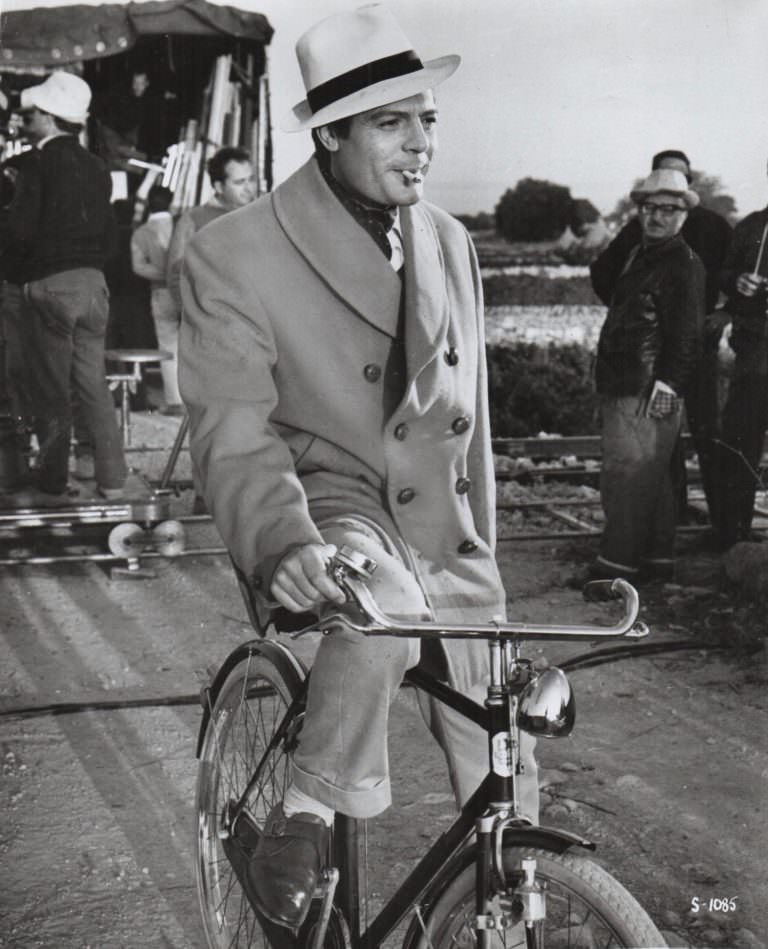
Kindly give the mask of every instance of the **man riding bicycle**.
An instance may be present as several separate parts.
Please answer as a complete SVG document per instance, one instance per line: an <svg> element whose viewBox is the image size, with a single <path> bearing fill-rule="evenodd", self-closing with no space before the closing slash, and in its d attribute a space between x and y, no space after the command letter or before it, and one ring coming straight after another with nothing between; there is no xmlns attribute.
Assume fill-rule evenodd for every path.
<svg viewBox="0 0 768 949"><path fill-rule="evenodd" d="M344 597L325 569L336 548L346 544L378 562L370 590L383 612L402 617L485 623L505 612L505 596L495 559L495 489L488 416L481 281L474 249L464 228L446 213L422 200L423 185L436 151L437 106L433 89L457 69L458 55L422 62L385 6L376 4L324 19L301 37L296 50L308 96L293 109L291 129L312 131L316 154L272 194L207 226L190 244L185 263L179 382L189 412L191 453L209 509L236 563L267 610L276 604L298 614ZM361 818L377 815L390 804L387 749L388 710L406 670L421 661L466 695L484 701L488 644L457 639L420 650L419 640L361 636L340 630L322 639L313 665L305 719L286 797L269 819L247 872L259 909L274 922L296 929L305 917L315 888L334 811ZM422 712L445 753L457 802L466 801L488 770L486 733L434 700L424 700ZM536 822L539 807L532 739L524 736L520 786L523 814Z"/></svg>

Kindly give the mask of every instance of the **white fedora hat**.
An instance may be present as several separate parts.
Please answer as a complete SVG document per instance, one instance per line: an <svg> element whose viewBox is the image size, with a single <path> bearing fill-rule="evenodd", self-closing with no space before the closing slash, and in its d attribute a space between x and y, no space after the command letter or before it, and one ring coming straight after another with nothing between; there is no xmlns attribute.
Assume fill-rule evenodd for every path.
<svg viewBox="0 0 768 949"><path fill-rule="evenodd" d="M650 173L650 175L633 189L630 196L635 203L640 203L648 196L652 194L666 193L682 198L688 209L695 207L699 204L699 195L689 187L688 182L682 171L669 168L658 168Z"/></svg>
<svg viewBox="0 0 768 949"><path fill-rule="evenodd" d="M297 131L319 127L334 121L411 96L432 88L450 76L458 67L461 58L456 54L422 62L390 11L383 4L370 4L349 12L340 13L324 19L305 32L297 42L296 50L307 97L296 105L283 127L285 131Z"/></svg>
<svg viewBox="0 0 768 949"><path fill-rule="evenodd" d="M36 108L69 122L82 124L86 122L91 99L91 91L89 85L82 79L74 74L62 71L58 71L51 74L43 83L23 89L21 93L21 111Z"/></svg>

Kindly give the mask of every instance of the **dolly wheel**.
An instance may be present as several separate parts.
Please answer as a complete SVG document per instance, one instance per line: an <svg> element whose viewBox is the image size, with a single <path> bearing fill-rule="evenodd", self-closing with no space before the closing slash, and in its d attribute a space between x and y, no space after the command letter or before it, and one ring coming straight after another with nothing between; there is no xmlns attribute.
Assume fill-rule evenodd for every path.
<svg viewBox="0 0 768 949"><path fill-rule="evenodd" d="M139 525L132 523L122 523L115 526L110 532L108 538L108 546L111 553L115 556L124 558L130 561L138 559L146 544L146 534Z"/></svg>
<svg viewBox="0 0 768 949"><path fill-rule="evenodd" d="M152 529L152 536L156 551L163 556L172 557L180 555L185 550L185 534L183 525L177 520L168 520L160 523Z"/></svg>

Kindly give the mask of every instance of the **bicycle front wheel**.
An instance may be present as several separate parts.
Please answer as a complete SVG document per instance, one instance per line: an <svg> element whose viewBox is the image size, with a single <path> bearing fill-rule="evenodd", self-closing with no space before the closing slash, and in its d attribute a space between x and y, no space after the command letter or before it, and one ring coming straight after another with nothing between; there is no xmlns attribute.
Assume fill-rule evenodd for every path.
<svg viewBox="0 0 768 949"><path fill-rule="evenodd" d="M663 947L666 943L651 919L630 893L613 877L590 859L575 854L558 854L537 849L509 847L504 849L503 858L508 892L512 893L522 880L521 859L530 857L536 859L536 881L546 890L546 919L536 925L536 946L548 949L643 949ZM418 944L418 949L474 949L477 935L475 925L475 867L473 863L457 875L437 899ZM489 946L494 949L526 949L525 924L513 922L508 929L489 931Z"/></svg>
<svg viewBox="0 0 768 949"><path fill-rule="evenodd" d="M301 690L304 670L288 651L273 643L256 643L234 667L223 684L211 712L200 756L196 795L197 831L197 889L209 949L269 949L269 943L225 853L222 837L229 832L229 809L242 798L251 782L245 801L249 827L257 835L272 807L282 799L290 779L289 755L295 744L301 722L301 710L294 701Z"/></svg>

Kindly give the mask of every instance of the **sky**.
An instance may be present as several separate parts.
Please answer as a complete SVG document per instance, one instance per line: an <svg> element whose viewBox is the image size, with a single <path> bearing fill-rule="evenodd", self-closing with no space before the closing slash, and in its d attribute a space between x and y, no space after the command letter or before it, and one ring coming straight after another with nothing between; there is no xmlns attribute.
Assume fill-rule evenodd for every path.
<svg viewBox="0 0 768 949"><path fill-rule="evenodd" d="M649 168L652 154L667 147L687 151L694 167L720 179L742 214L768 204L768 43L768 0L387 0L422 60L452 52L462 55L462 67L438 89L440 147L427 183L426 197L456 214L492 210L505 190L527 176L568 186L573 196L586 198L607 214ZM299 167L312 151L309 133L283 133L279 124L304 93L294 51L296 39L318 19L359 5L348 0L241 0L233 5L265 14L276 31L269 50L276 183ZM0 0L3 10L60 5L62 0Z"/></svg>

